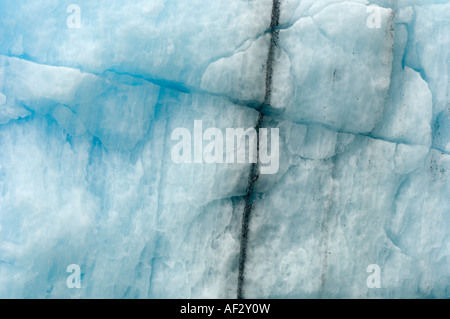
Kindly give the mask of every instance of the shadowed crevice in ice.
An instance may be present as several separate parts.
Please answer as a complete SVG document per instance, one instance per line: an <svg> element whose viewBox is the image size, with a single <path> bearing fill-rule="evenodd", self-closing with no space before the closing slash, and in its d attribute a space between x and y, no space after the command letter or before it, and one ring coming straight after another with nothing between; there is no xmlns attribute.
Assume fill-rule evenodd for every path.
<svg viewBox="0 0 450 319"><path fill-rule="evenodd" d="M248 180L248 186L245 198L245 206L242 221L242 225L240 249L237 297L239 299L244 299L245 272L245 265L247 258L248 235L254 196L254 189L256 181L259 179L259 167L258 163L252 164ZM265 94L264 101L257 109L259 113L258 120L255 129L259 137L259 130L261 127L265 116L262 111L270 105L270 101L272 88L272 80L274 57L277 44L278 34L277 28L279 23L280 11L280 0L273 0L272 12L270 30L271 37L269 49L266 66ZM257 153L259 155L259 143Z"/></svg>
<svg viewBox="0 0 450 319"><path fill-rule="evenodd" d="M257 109L261 106L261 101L240 99L230 95L209 91L196 86L190 85L183 82L170 80L165 78L155 76L151 74L142 75L130 72L120 71L113 68L108 69L101 72L89 71L82 67L74 67L63 64L51 64L39 62L37 59L34 59L27 55L0 54L0 58L2 57L16 59L19 61L29 62L38 67L47 67L54 68L55 72L59 69L63 69L77 71L81 74L86 75L91 75L101 79L119 84L134 86L140 86L144 84L152 84L158 87L181 93L202 95L222 98L236 105L253 109ZM261 109L262 114L266 112Z"/></svg>

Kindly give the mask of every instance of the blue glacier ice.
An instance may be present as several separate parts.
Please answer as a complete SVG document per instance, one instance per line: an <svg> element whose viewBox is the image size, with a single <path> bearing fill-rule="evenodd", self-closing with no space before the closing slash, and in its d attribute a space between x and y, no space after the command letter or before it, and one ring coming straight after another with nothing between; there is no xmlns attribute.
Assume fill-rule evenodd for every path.
<svg viewBox="0 0 450 319"><path fill-rule="evenodd" d="M450 1L446 0L178 0L14 1L0 0L0 298L450 298ZM171 133L179 127L194 131L194 120L201 120L204 128L278 128L280 133L280 166L276 174L258 174L258 163L176 164L171 157ZM81 289L68 286L68 265L79 265ZM379 265L379 287L370 286L370 265Z"/></svg>

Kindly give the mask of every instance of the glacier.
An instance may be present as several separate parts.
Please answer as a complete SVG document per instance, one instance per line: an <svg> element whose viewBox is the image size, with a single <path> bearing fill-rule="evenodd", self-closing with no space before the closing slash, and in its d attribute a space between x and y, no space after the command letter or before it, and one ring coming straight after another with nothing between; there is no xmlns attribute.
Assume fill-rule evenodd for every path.
<svg viewBox="0 0 450 319"><path fill-rule="evenodd" d="M138 0L0 1L0 298L450 298L450 0L213 0ZM193 132L195 120L201 120L206 128L278 128L280 133L278 173L260 175L258 163L173 163L171 133L180 126ZM71 288L67 283L69 265L79 265L81 288ZM375 288L368 283L373 265L378 266L381 283Z"/></svg>

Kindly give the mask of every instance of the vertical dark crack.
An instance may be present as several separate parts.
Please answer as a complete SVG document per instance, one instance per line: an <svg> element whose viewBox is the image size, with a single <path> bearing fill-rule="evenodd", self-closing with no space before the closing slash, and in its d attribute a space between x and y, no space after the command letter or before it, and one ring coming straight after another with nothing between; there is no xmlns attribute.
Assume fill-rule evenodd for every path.
<svg viewBox="0 0 450 319"><path fill-rule="evenodd" d="M248 181L248 185L245 197L245 204L242 224L240 248L239 267L237 295L238 299L244 299L245 270L246 266L248 241L249 225L253 205L254 193L254 187L256 182L259 178L259 157L257 163L251 165ZM266 65L266 69L265 92L264 101L257 110L259 111L258 120L255 129L259 137L259 130L264 120L264 116L261 112L262 109L270 104L272 85L272 79L274 56L278 38L278 32L277 28L279 24L280 8L280 0L273 0L270 30L271 37ZM257 154L259 154L259 142L258 145Z"/></svg>
<svg viewBox="0 0 450 319"><path fill-rule="evenodd" d="M243 292L244 285L245 279L245 265L247 258L248 234L249 225L250 217L253 206L253 202L254 186L259 177L259 168L257 163L251 165L251 168L248 180L248 186L247 191L245 197L245 203L243 216L242 221L239 264L238 284L237 291L237 299L244 299ZM257 124L255 128L259 135L259 130L265 116L259 113L258 120Z"/></svg>

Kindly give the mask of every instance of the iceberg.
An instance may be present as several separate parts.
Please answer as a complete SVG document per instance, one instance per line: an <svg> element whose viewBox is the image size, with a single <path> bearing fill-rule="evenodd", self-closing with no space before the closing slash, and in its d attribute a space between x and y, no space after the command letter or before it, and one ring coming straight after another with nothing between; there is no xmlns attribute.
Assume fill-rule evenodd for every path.
<svg viewBox="0 0 450 319"><path fill-rule="evenodd" d="M257 0L143 0L128 2L109 0L61 2L56 0L15 2L0 0L0 298L450 298L450 139L450 0L351 0ZM214 161L178 161L173 158L175 143L172 132L196 132L200 120L204 130L214 128L216 132L279 132L279 139L266 134L264 143L255 144L257 159L252 161L251 134L245 134ZM204 155L209 143L217 142L218 134L193 136L192 154ZM265 174L262 156L278 159L277 170ZM244 160L226 160L240 154Z"/></svg>

